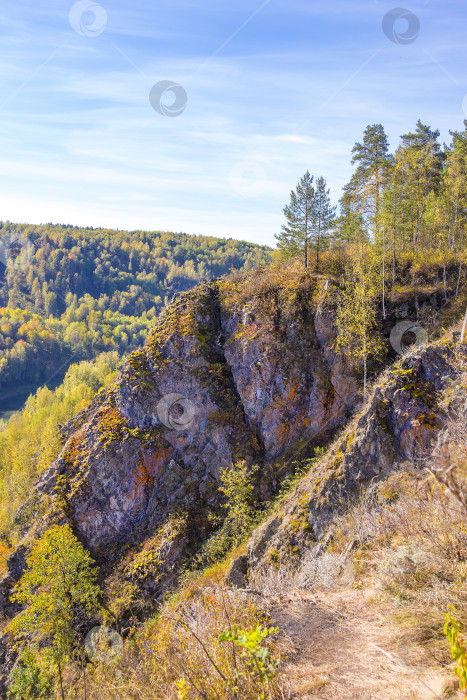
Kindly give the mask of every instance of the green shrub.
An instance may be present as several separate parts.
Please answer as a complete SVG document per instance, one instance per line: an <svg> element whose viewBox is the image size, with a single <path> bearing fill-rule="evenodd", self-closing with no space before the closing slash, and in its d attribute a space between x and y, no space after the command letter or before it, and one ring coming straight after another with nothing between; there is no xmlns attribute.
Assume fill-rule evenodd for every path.
<svg viewBox="0 0 467 700"><path fill-rule="evenodd" d="M445 624L443 630L449 642L451 655L456 662L456 666L454 670L455 675L459 678L459 685L461 689L467 688L467 653L465 635L464 631L460 628L460 622L448 612L445 615ZM454 606L449 606L452 611L455 612Z"/></svg>

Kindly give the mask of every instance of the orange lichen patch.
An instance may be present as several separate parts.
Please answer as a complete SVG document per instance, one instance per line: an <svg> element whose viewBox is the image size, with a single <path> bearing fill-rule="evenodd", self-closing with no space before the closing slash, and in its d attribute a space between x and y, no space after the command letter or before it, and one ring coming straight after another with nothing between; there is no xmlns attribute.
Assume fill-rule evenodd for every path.
<svg viewBox="0 0 467 700"><path fill-rule="evenodd" d="M9 547L4 541L0 540L0 576L3 576L7 571L7 560L9 555L14 551L14 547Z"/></svg>
<svg viewBox="0 0 467 700"><path fill-rule="evenodd" d="M166 447L156 447L150 454L144 453L142 457L141 463L150 478L157 478L165 466L171 460L173 449Z"/></svg>
<svg viewBox="0 0 467 700"><path fill-rule="evenodd" d="M297 386L291 385L290 385L288 389L288 393L285 394L285 400L289 402L293 402L297 400L299 395L299 391Z"/></svg>
<svg viewBox="0 0 467 700"><path fill-rule="evenodd" d="M428 449L433 442L434 436L434 428L430 425L422 424L416 419L411 422L409 427L403 431L400 437L400 442L403 450L409 455L415 445L416 447Z"/></svg>
<svg viewBox="0 0 467 700"><path fill-rule="evenodd" d="M290 431L290 426L288 422L282 422L278 424L275 432L276 442L281 445L285 443L289 435Z"/></svg>
<svg viewBox="0 0 467 700"><path fill-rule="evenodd" d="M84 468L87 464L86 455L86 448L84 438L84 429L81 429L71 437L63 453L63 457L67 471L74 471L80 467Z"/></svg>
<svg viewBox="0 0 467 700"><path fill-rule="evenodd" d="M140 493L142 493L150 481L150 478L146 468L143 462L139 462L134 470L131 475L130 480L134 486L134 491L132 497L136 499Z"/></svg>
<svg viewBox="0 0 467 700"><path fill-rule="evenodd" d="M276 437L281 445L284 441L288 436L290 432L290 425L291 421L288 417L294 412L299 402L300 396L300 388L295 384L289 383L282 396L274 401L274 410L278 416L284 416L284 420L280 422L276 431ZM310 420L308 417L301 421L304 427L308 427L310 424ZM297 422L295 418L293 422Z"/></svg>
<svg viewBox="0 0 467 700"><path fill-rule="evenodd" d="M438 416L434 413L430 412L423 412L417 415L416 420L419 424L428 429L432 429L433 430L440 427L440 420Z"/></svg>

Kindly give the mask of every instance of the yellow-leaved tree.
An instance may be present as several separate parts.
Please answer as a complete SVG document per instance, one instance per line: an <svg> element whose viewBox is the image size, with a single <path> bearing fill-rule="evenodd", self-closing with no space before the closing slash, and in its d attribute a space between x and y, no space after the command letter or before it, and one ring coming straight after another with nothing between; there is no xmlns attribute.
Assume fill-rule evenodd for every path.
<svg viewBox="0 0 467 700"><path fill-rule="evenodd" d="M27 569L16 586L12 599L26 607L9 625L8 629L19 639L25 639L30 646L35 649L47 650L58 672L61 695L63 699L62 671L65 661L78 652L83 656L83 646L76 628L76 623L80 616L91 614L99 609L100 589L96 582L97 578L96 567L89 553L77 539L68 525L53 525L33 545L27 560Z"/></svg>
<svg viewBox="0 0 467 700"><path fill-rule="evenodd" d="M346 266L338 299L336 321L337 334L334 346L337 351L342 350L355 364L363 366L363 391L365 400L368 375L368 359L381 357L384 351L384 342L377 328L377 313L380 285L378 274L378 264L369 245L362 243L355 249Z"/></svg>

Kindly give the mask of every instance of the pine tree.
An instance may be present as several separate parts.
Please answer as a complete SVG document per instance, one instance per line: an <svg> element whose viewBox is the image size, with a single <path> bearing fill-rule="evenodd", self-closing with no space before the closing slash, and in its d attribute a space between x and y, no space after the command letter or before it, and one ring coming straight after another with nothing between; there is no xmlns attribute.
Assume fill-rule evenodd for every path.
<svg viewBox="0 0 467 700"><path fill-rule="evenodd" d="M296 186L296 191L292 190L290 196L290 204L285 206L284 214L288 222L282 226L281 233L274 235L278 242L278 248L284 255L295 255L299 253L303 254L304 268L308 268L308 255L309 241L313 234L314 218L314 199L315 191L313 185L313 176L307 171Z"/></svg>
<svg viewBox="0 0 467 700"><path fill-rule="evenodd" d="M390 251L392 262L392 281L395 282L396 276L397 257L399 252L403 247L403 232L404 228L403 224L404 214L404 187L403 178L400 170L397 165L393 168L389 183L383 192L383 197L381 213L381 227L384 231L386 249Z"/></svg>
<svg viewBox="0 0 467 700"><path fill-rule="evenodd" d="M459 291L462 269L463 255L465 248L467 213L467 120L464 120L464 132L450 132L452 139L452 144L447 150L446 166L443 175L444 194L447 199L450 214L449 219L449 240L448 245L451 251L459 255L459 270L456 288L456 297Z"/></svg>
<svg viewBox="0 0 467 700"><path fill-rule="evenodd" d="M303 254L304 266L308 267L310 249L314 250L316 255L316 267L319 268L319 255L326 245L330 231L334 224L336 207L331 205L330 192L325 179L321 176L316 179L315 188L313 185L314 177L307 171L298 184L295 191L291 192L290 204L285 206L284 211L287 221L282 227L281 233L275 236L278 241L278 248L284 255L292 255Z"/></svg>
<svg viewBox="0 0 467 700"><path fill-rule="evenodd" d="M382 223L383 195L393 167L394 158L389 152L389 144L384 128L380 123L367 126L364 132L362 143L357 142L352 150L352 165L357 164L357 168L350 181L344 188L344 195L341 201L341 208L348 211L344 219L347 229L351 221L353 225L353 230L357 233L356 223L359 223L361 228L366 227L367 237L377 244L380 257L382 284L382 297L383 317L386 317L385 302L386 268L386 251L387 245L386 230ZM360 238L365 238L361 236L354 236L354 240Z"/></svg>
<svg viewBox="0 0 467 700"><path fill-rule="evenodd" d="M336 207L331 205L330 196L330 191L324 178L321 176L316 179L316 184L313 200L313 219L311 240L316 252L316 267L319 268L319 255L326 245L329 238L329 234L335 222L335 218Z"/></svg>
<svg viewBox="0 0 467 700"><path fill-rule="evenodd" d="M394 159L389 152L389 145L387 136L381 123L367 126L364 132L362 143L356 143L352 150L352 165L357 164L357 169L351 180L351 189L354 197L359 200L361 211L368 225L374 241L378 236L382 196L384 187L387 183L389 178Z"/></svg>
<svg viewBox="0 0 467 700"><path fill-rule="evenodd" d="M406 234L408 242L414 253L418 249L423 232L424 218L430 192L437 189L441 176L443 160L443 154L437 140L439 136L439 131L432 131L430 127L423 124L418 120L415 132L402 135L402 141L396 152L396 169L399 173L400 180L403 184L403 195L404 201L402 229ZM425 237L429 239L429 234Z"/></svg>
<svg viewBox="0 0 467 700"><path fill-rule="evenodd" d="M358 200L354 197L354 193L350 182L343 187L344 194L339 201L340 209L340 215L336 222L335 240L344 245L350 245L368 241L368 234L363 215L361 212Z"/></svg>
<svg viewBox="0 0 467 700"><path fill-rule="evenodd" d="M385 317L385 274L386 252L386 233L385 228L381 226L381 214L384 188L387 184L393 164L393 157L389 152L389 145L387 136L381 123L367 126L364 132L362 143L357 142L352 150L352 165L357 164L357 168L346 188L344 197L354 208L358 213L359 218L367 228L367 236L378 245L382 270L382 294L383 317Z"/></svg>

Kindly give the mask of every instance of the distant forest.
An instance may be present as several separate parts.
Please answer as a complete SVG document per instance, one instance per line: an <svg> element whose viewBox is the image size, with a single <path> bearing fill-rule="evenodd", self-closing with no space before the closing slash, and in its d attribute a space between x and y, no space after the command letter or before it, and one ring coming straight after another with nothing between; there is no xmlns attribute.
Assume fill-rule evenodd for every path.
<svg viewBox="0 0 467 700"><path fill-rule="evenodd" d="M270 260L270 249L242 241L174 233L88 229L52 224L38 226L0 222L0 240L10 242L10 258L6 267L0 260L0 387L45 381L63 364L80 359L89 359L104 351L116 351L123 354L142 344L156 315L175 293L189 289L202 280L223 275L231 269L248 270Z"/></svg>

